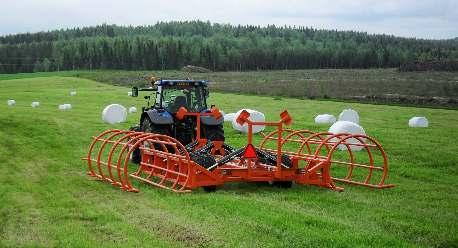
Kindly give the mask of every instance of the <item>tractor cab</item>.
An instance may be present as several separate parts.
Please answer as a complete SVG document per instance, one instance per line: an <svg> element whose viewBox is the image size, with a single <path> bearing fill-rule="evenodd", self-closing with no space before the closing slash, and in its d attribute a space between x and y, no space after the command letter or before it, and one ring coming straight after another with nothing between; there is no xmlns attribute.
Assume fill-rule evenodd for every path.
<svg viewBox="0 0 458 248"><path fill-rule="evenodd" d="M132 96L137 98L139 91L153 92L152 94L144 96L147 101L147 106L142 107L142 112L139 124L131 129L137 131L155 133L167 135L178 139L182 144L187 145L193 141L202 139L214 141L224 141L223 118L216 118L210 115L216 109L209 109L206 100L209 95L207 80L168 80L151 78L151 87L140 89L136 87L132 87ZM155 95L155 99L150 102L152 95Z"/></svg>
<svg viewBox="0 0 458 248"><path fill-rule="evenodd" d="M182 107L186 108L189 112L201 112L207 109L206 99L208 95L207 82L205 81L185 80L162 80L154 82L154 85L157 90L155 102L155 108L161 108L172 114L175 114Z"/></svg>

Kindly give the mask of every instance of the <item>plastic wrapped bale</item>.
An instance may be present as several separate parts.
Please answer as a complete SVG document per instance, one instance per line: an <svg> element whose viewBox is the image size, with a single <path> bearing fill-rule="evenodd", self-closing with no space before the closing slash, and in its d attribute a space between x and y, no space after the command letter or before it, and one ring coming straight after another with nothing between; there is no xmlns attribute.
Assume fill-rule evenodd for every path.
<svg viewBox="0 0 458 248"><path fill-rule="evenodd" d="M128 112L131 113L136 113L137 111L136 107L133 107L133 106L129 108Z"/></svg>
<svg viewBox="0 0 458 248"><path fill-rule="evenodd" d="M120 123L125 121L127 117L127 109L123 106L119 104L111 104L107 106L103 109L102 116L102 120L107 123L112 124Z"/></svg>
<svg viewBox="0 0 458 248"><path fill-rule="evenodd" d="M336 122L336 117L330 114L320 114L315 117L315 123L318 124L332 124Z"/></svg>
<svg viewBox="0 0 458 248"><path fill-rule="evenodd" d="M77 92L75 91L70 91L70 96L76 96Z"/></svg>
<svg viewBox="0 0 458 248"><path fill-rule="evenodd" d="M127 93L128 96L132 96L132 92L130 91L128 92Z"/></svg>
<svg viewBox="0 0 458 248"><path fill-rule="evenodd" d="M11 99L9 100L7 100L7 105L10 106L14 106L16 103L16 101Z"/></svg>
<svg viewBox="0 0 458 248"><path fill-rule="evenodd" d="M63 104L63 105L65 109L65 110L69 110L72 109L72 105L68 103L67 103Z"/></svg>
<svg viewBox="0 0 458 248"><path fill-rule="evenodd" d="M62 104L58 106L58 109L61 110L65 111L66 109L66 108L65 104Z"/></svg>
<svg viewBox="0 0 458 248"><path fill-rule="evenodd" d="M358 112L352 109L344 109L340 114L338 120L341 121L347 121L352 122L358 124L360 119L358 113Z"/></svg>
<svg viewBox="0 0 458 248"><path fill-rule="evenodd" d="M224 121L231 122L232 122L232 121L234 118L236 114L237 113L229 113L227 114L226 114L222 117L224 117Z"/></svg>
<svg viewBox="0 0 458 248"><path fill-rule="evenodd" d="M40 104L39 102L35 101L31 103L31 107L34 108L38 107Z"/></svg>
<svg viewBox="0 0 458 248"><path fill-rule="evenodd" d="M412 117L409 121L408 123L409 127L428 127L429 123L426 117Z"/></svg>
<svg viewBox="0 0 458 248"><path fill-rule="evenodd" d="M336 134L340 133L357 134L361 134L365 135L365 132L363 128L359 125L355 123L347 121L337 121L330 127L328 131L331 133ZM350 145L350 149L353 151L358 151L362 150L365 146L355 145ZM361 142L355 138L351 138L347 140L346 139L346 143L351 144L361 144ZM347 150L347 146L342 144L337 147L341 150ZM330 142L337 142L339 138L334 138L330 140L332 141ZM362 142L364 142L366 138L361 138Z"/></svg>
<svg viewBox="0 0 458 248"><path fill-rule="evenodd" d="M241 132L246 133L248 132L248 126L246 123L242 126L237 123L236 121L241 112L244 110L248 111L250 114L249 120L257 122L265 122L265 115L262 113L258 111L249 109L242 109L237 112L232 120L232 125L234 129ZM265 126L258 125L254 125L252 129L253 133L258 133L264 130Z"/></svg>

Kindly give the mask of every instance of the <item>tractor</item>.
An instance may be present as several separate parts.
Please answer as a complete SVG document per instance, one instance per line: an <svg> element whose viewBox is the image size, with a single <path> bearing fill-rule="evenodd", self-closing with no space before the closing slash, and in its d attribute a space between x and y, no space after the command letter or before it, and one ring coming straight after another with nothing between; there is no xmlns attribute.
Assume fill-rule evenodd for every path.
<svg viewBox="0 0 458 248"><path fill-rule="evenodd" d="M93 137L86 156L82 159L87 161L89 176L129 192L139 192L139 188L131 183L131 178L153 186L177 192L188 192L197 188L202 188L206 191L213 191L219 186L233 182L265 182L287 188L293 185L312 185L338 191L344 190L336 182L356 185L379 189L389 188L395 185L385 183L388 173L388 158L383 148L377 140L366 135L345 133L315 132L308 130L294 130L287 127L294 121L286 109L280 113L279 121L258 122L251 120L249 111L243 110L234 120L240 125L247 125L246 145L236 149L225 143L222 115L215 106L207 107L207 99L209 95L207 81L200 80L159 80L153 79L149 88L132 87L132 96L137 97L140 91L153 92L145 97L148 103L142 110L139 124L127 130L107 130ZM262 125L271 128L270 133L260 133L264 137L258 145L253 143L253 127ZM154 93L155 99L150 101Z"/></svg>
<svg viewBox="0 0 458 248"><path fill-rule="evenodd" d="M150 88L144 88L132 87L132 97L138 97L140 91L145 92L155 92L151 94L143 97L147 100L147 106L142 107L142 112L138 125L130 128L131 131L162 134L176 138L182 145L195 147L194 146L198 145L198 141L205 142L211 141L224 142L223 118L215 118L211 112L218 112L214 105L208 108L207 103L207 98L209 97L208 82L203 80L165 80L152 77ZM138 149L132 154L132 162L139 163L141 159L140 150ZM155 99L151 101L152 95L155 95Z"/></svg>

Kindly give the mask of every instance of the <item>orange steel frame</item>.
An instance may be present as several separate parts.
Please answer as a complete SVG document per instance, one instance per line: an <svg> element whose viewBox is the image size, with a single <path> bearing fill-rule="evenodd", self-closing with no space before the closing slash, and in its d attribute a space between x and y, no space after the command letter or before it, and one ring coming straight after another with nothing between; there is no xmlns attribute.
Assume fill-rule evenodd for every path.
<svg viewBox="0 0 458 248"><path fill-rule="evenodd" d="M248 124L247 145L252 145L253 139L253 126L259 125L276 127L275 131L265 135L258 148L262 150L276 154L276 166L261 163L257 158L234 158L228 162L209 171L191 160L189 154L181 143L172 137L158 134L118 130L108 130L93 138L87 155L84 159L88 164L88 175L99 180L104 181L129 192L136 192L140 190L132 185L130 178L136 179L148 184L177 192L188 192L198 187L222 185L227 182L280 181L290 181L303 185L313 185L339 191L344 189L335 185L335 181L379 189L393 187L393 184L384 184L388 171L388 160L385 152L379 143L374 139L365 135L355 135L343 133L335 134L326 132L316 133L306 130L293 131L282 126L292 124L292 119L286 110L280 114L281 119L277 122L254 122L249 119L250 114L244 110L236 120L241 125ZM197 117L197 135L200 147L208 141L200 139L200 115L207 115L220 116L219 110L214 109L209 113L189 113L184 109L180 109L177 114L177 118L182 118L187 115ZM365 164L356 162L352 147L362 147L367 154L369 162ZM140 165L136 168L129 162L132 152L139 148L143 157ZM341 161L332 157L342 145L346 148L350 161ZM331 166L347 166L347 172L344 178L332 176ZM220 153L214 158L221 158L224 154L222 147L222 142L214 142L217 150L213 149L211 154ZM282 154L287 154L293 163L289 169L282 166ZM363 169L366 176L363 181L354 177L354 169ZM383 162L383 165L375 165L373 149L378 150ZM288 143L298 145L297 151L283 151L284 145ZM381 171L380 179L373 184L374 171ZM269 142L275 142L276 149L266 147ZM316 149L311 149L314 144Z"/></svg>

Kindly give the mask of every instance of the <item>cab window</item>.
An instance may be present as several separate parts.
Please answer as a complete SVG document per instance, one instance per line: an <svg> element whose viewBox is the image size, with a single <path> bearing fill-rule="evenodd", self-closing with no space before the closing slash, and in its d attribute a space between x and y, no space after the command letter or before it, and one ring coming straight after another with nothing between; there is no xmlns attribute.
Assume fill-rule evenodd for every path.
<svg viewBox="0 0 458 248"><path fill-rule="evenodd" d="M172 86L163 89L162 95L162 106L168 111L173 113L177 112L180 107L185 107L188 111L193 112L199 112L206 109L205 94L205 90L201 87L186 87Z"/></svg>

